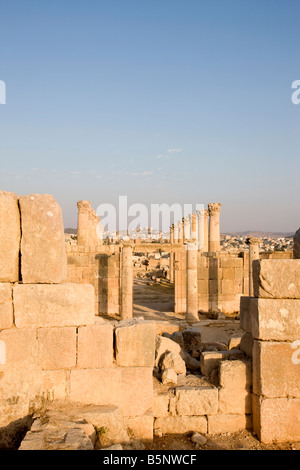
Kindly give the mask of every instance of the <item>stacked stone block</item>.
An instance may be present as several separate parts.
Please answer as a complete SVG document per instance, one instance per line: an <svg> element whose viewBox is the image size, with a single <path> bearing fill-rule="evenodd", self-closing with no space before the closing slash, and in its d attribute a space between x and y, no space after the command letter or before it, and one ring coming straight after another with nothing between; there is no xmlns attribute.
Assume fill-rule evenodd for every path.
<svg viewBox="0 0 300 470"><path fill-rule="evenodd" d="M300 362L297 355L300 348L300 324L299 320L300 304L300 260L262 260L253 262L253 279L254 297L242 298L241 305L241 325L252 338L253 382L253 426L261 441L268 443L275 441L281 442L300 440Z"/></svg>
<svg viewBox="0 0 300 470"><path fill-rule="evenodd" d="M240 298L243 293L244 285L244 269L243 258L222 254L205 254L198 253L198 309L206 312L219 310L227 314L235 313L239 311L239 306Z"/></svg>
<svg viewBox="0 0 300 470"><path fill-rule="evenodd" d="M228 360L219 357L215 368L217 379L213 385L208 379L194 379L194 383L190 385L178 385L166 391L157 390L154 395L153 413L154 417L154 434L181 434L193 431L212 435L230 432L235 432L251 428L251 363L243 357L242 359Z"/></svg>
<svg viewBox="0 0 300 470"><path fill-rule="evenodd" d="M120 259L120 251L118 246L100 246L97 251L90 251L89 246L70 245L66 245L67 259L67 282L83 284L89 284L93 285L95 292L95 315L108 314L115 315L120 313L121 297L121 287L120 270L121 266Z"/></svg>
<svg viewBox="0 0 300 470"><path fill-rule="evenodd" d="M67 265L64 242L64 233L60 208L50 195L35 195L20 197L3 191L0 195L0 256L1 260L0 309L0 428L33 412L46 401L56 400L108 407L117 407L132 435L141 438L152 438L153 423L152 404L152 371L154 360L154 327L146 322L141 324L119 324L117 328L95 316L94 305L95 293L92 285L83 283L67 283L65 277Z"/></svg>

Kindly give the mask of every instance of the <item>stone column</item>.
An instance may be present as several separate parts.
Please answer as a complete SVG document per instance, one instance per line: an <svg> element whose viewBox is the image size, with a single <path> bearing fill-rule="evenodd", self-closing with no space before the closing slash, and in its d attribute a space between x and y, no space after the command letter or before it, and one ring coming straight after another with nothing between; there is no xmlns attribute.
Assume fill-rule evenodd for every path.
<svg viewBox="0 0 300 470"><path fill-rule="evenodd" d="M174 226L174 242L176 245L179 241L179 232L178 223L175 223Z"/></svg>
<svg viewBox="0 0 300 470"><path fill-rule="evenodd" d="M205 210L203 209L197 211L197 236L198 250L203 251L204 251L205 241Z"/></svg>
<svg viewBox="0 0 300 470"><path fill-rule="evenodd" d="M183 241L185 242L190 241L191 231L191 226L189 217L184 217L183 220L183 226L184 234Z"/></svg>
<svg viewBox="0 0 300 470"><path fill-rule="evenodd" d="M194 242L198 241L197 240L197 217L196 213L192 214L191 215L191 240Z"/></svg>
<svg viewBox="0 0 300 470"><path fill-rule="evenodd" d="M208 233L208 221L209 213L207 209L205 209L204 212L204 243L203 252L208 252L209 250Z"/></svg>
<svg viewBox="0 0 300 470"><path fill-rule="evenodd" d="M187 302L186 321L199 321L198 310L198 300L197 277L197 255L198 251L196 243L186 243L187 257Z"/></svg>
<svg viewBox="0 0 300 470"><path fill-rule="evenodd" d="M182 244L183 242L183 222L181 219L178 223L178 243Z"/></svg>
<svg viewBox="0 0 300 470"><path fill-rule="evenodd" d="M173 244L174 244L174 223L171 227L170 225L170 243Z"/></svg>
<svg viewBox="0 0 300 470"><path fill-rule="evenodd" d="M257 238L253 237L248 237L250 238L247 238L246 242L249 246L249 297L253 296L253 261L255 260L259 260L260 258L260 246L261 240Z"/></svg>
<svg viewBox="0 0 300 470"><path fill-rule="evenodd" d="M77 233L77 241L78 245L83 246L88 246L89 232L89 217L91 201L78 201L77 204L78 210Z"/></svg>
<svg viewBox="0 0 300 470"><path fill-rule="evenodd" d="M170 251L170 255L169 270L169 278L171 283L174 283L174 252L172 251Z"/></svg>
<svg viewBox="0 0 300 470"><path fill-rule="evenodd" d="M220 250L220 215L221 203L211 203L208 205L209 217L210 215L209 224L209 252L216 252Z"/></svg>
<svg viewBox="0 0 300 470"><path fill-rule="evenodd" d="M121 320L132 318L133 314L133 273L132 250L132 245L128 243L123 245L122 250L122 257L121 280Z"/></svg>

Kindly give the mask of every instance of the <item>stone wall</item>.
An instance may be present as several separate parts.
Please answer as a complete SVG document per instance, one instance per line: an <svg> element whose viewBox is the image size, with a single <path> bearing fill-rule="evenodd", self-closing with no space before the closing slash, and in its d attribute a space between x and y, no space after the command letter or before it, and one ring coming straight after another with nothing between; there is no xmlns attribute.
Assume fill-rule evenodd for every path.
<svg viewBox="0 0 300 470"><path fill-rule="evenodd" d="M104 246L99 246L97 251L91 250L89 246L82 246L75 244L71 245L67 243L66 247L67 259L67 281L73 283L86 284L90 284L94 287L95 295L95 315L110 314L119 314L121 301L120 297L121 293L121 262L120 249L118 245Z"/></svg>
<svg viewBox="0 0 300 470"><path fill-rule="evenodd" d="M147 324L147 335L144 326L127 325L122 331L122 323L114 325L95 316L95 294L93 286L87 283L67 283L67 260L65 251L64 232L60 208L52 197L47 195L32 195L20 197L10 193L0 192L0 257L3 262L1 274L0 295L0 428L31 413L47 401L57 400L117 407L126 421L126 427L132 431L132 435L140 438L151 437L153 428L152 405L153 390L152 377L154 358L154 327ZM85 257L84 253L78 252L78 259ZM82 262L78 269L85 269ZM99 262L102 267L108 264ZM132 348L132 342L137 346Z"/></svg>
<svg viewBox="0 0 300 470"><path fill-rule="evenodd" d="M273 442L300 441L300 325L299 321L300 303L300 260L262 260L253 262L253 271L254 297L245 297L241 299L241 325L248 335L248 350L253 360L253 427L262 442L267 443Z"/></svg>

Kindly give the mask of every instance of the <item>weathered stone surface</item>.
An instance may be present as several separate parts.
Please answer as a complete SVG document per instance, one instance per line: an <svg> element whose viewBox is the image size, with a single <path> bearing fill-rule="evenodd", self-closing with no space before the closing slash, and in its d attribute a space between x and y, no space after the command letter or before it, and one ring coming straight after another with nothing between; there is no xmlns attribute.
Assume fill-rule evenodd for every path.
<svg viewBox="0 0 300 470"><path fill-rule="evenodd" d="M257 260L253 261L253 274L254 296L262 298L289 299L300 299L300 260L286 259L273 259L269 260Z"/></svg>
<svg viewBox="0 0 300 470"><path fill-rule="evenodd" d="M273 299L251 298L249 305L250 310L249 313L251 317L252 333L253 338L268 341L272 340L279 341L292 341L300 339L300 300L294 299Z"/></svg>
<svg viewBox="0 0 300 470"><path fill-rule="evenodd" d="M161 417L154 420L154 430L160 429L162 434L183 434L191 432L197 432L205 434L207 433L207 420L206 416L169 416L167 417Z"/></svg>
<svg viewBox="0 0 300 470"><path fill-rule="evenodd" d="M300 441L300 399L290 398L275 398L271 399L267 398L261 398L255 395L253 397L253 406L254 414L253 428L262 442L268 444L276 441L279 442L295 442Z"/></svg>
<svg viewBox="0 0 300 470"><path fill-rule="evenodd" d="M162 373L161 378L162 384L177 384L177 373L172 369L164 369L164 370Z"/></svg>
<svg viewBox="0 0 300 470"><path fill-rule="evenodd" d="M41 392L42 398L49 401L58 400L62 400L66 399L67 387L67 380L68 370L43 370L42 373L42 385Z"/></svg>
<svg viewBox="0 0 300 470"><path fill-rule="evenodd" d="M46 195L32 194L25 196L21 196L19 200L21 215L21 228L22 232L21 245L21 274L23 283L59 283L63 281L67 278L67 261L65 248L64 229L61 209L55 200L52 195Z"/></svg>
<svg viewBox="0 0 300 470"><path fill-rule="evenodd" d="M176 387L177 411L179 415L186 416L198 416L205 415L214 414L218 412L218 389L212 386L212 387Z"/></svg>
<svg viewBox="0 0 300 470"><path fill-rule="evenodd" d="M154 322L135 319L130 320L125 320L120 322L115 329L115 341L116 361L119 367L150 367L154 365L155 357L155 347L156 327Z"/></svg>
<svg viewBox="0 0 300 470"><path fill-rule="evenodd" d="M54 327L52 328L42 328L38 329L39 352L42 368L47 370L58 369L68 369L76 366L76 327Z"/></svg>
<svg viewBox="0 0 300 470"><path fill-rule="evenodd" d="M131 417L124 417L125 426L131 438L135 439L146 440L150 441L153 440L153 416L151 411L141 416Z"/></svg>
<svg viewBox="0 0 300 470"><path fill-rule="evenodd" d="M238 414L216 414L214 415L208 416L208 434L212 435L216 435L226 433L234 433L243 430L247 428L247 422L248 424L247 417L243 414L244 415Z"/></svg>
<svg viewBox="0 0 300 470"><path fill-rule="evenodd" d="M252 399L250 391L242 388L230 388L226 387L219 390L219 413L224 414L240 414L242 415L251 414L252 410Z"/></svg>
<svg viewBox="0 0 300 470"><path fill-rule="evenodd" d="M41 418L36 418L31 428L27 433L18 450L93 450L95 442L96 434L94 427L82 418L71 417L70 415L51 410L53 411L46 411Z"/></svg>
<svg viewBox="0 0 300 470"><path fill-rule="evenodd" d="M185 362L180 355L181 354L177 354L174 352L167 352L163 357L162 361L161 362L161 370L163 371L167 369L171 369L177 374L186 374L186 367Z"/></svg>
<svg viewBox="0 0 300 470"><path fill-rule="evenodd" d="M104 406L96 407L90 406L88 407L83 407L80 411L80 416L85 419L95 427L98 433L99 440L102 447L106 447L118 444L126 443L130 440L128 435L122 414L119 408L114 406Z"/></svg>
<svg viewBox="0 0 300 470"><path fill-rule="evenodd" d="M12 292L12 284L2 283L0 285L0 330L11 328L13 324L13 315Z"/></svg>
<svg viewBox="0 0 300 470"><path fill-rule="evenodd" d="M40 284L18 284L13 287L15 324L19 328L61 327L64 326L77 326L90 324L94 323L94 291L93 286L86 284L84 285L63 283L58 285Z"/></svg>
<svg viewBox="0 0 300 470"><path fill-rule="evenodd" d="M75 369L71 370L70 379L70 399L73 401L87 404L104 405L110 404L119 407L123 416L136 416L145 414L152 407L153 401L153 378L152 374L153 368L149 367L118 367L114 368L92 369Z"/></svg>
<svg viewBox="0 0 300 470"><path fill-rule="evenodd" d="M79 368L96 368L113 367L113 326L108 323L100 324L90 325L78 328L78 341L77 364Z"/></svg>
<svg viewBox="0 0 300 470"><path fill-rule="evenodd" d="M178 354L180 354L181 350L181 348L179 344L178 344L174 341L168 338L161 336L156 336L155 345L155 365L158 366L161 359L163 355L167 352L172 352L172 351Z"/></svg>
<svg viewBox="0 0 300 470"><path fill-rule="evenodd" d="M205 351L201 353L200 359L201 373L206 376L209 376L213 369L218 367L221 361L226 360L243 359L244 355L242 351L235 349L228 351L217 351L219 352L211 351Z"/></svg>
<svg viewBox="0 0 300 470"><path fill-rule="evenodd" d="M251 386L252 382L252 371L251 362L246 360L236 360L232 361L223 361L220 363L219 374L219 385L224 388L233 389L240 389L249 390Z"/></svg>
<svg viewBox="0 0 300 470"><path fill-rule="evenodd" d="M12 193L0 191L0 282L6 283L7 282L17 282L19 278L19 257L21 233L20 226L20 216L18 202L18 196Z"/></svg>
<svg viewBox="0 0 300 470"><path fill-rule="evenodd" d="M163 393L157 394L156 392L153 397L153 416L158 417L164 417L169 415L169 402L170 398L168 393Z"/></svg>
<svg viewBox="0 0 300 470"><path fill-rule="evenodd" d="M269 398L295 397L300 398L300 370L298 361L293 361L293 356L295 352L291 343L266 342L254 341L253 354L253 394L262 395Z"/></svg>

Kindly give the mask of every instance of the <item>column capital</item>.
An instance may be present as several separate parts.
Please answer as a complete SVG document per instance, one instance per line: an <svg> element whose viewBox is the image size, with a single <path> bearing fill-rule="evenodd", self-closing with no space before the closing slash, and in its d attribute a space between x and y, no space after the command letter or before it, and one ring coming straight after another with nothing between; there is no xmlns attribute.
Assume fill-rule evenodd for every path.
<svg viewBox="0 0 300 470"><path fill-rule="evenodd" d="M84 213L89 213L91 209L91 203L92 202L88 201L81 200L77 202L77 205L79 212Z"/></svg>
<svg viewBox="0 0 300 470"><path fill-rule="evenodd" d="M261 239L251 236L246 239L246 244L249 245L255 245L255 244L257 245L261 243L262 241Z"/></svg>
<svg viewBox="0 0 300 470"><path fill-rule="evenodd" d="M221 209L222 203L209 203L208 206L208 211L210 216L213 216L219 214Z"/></svg>

